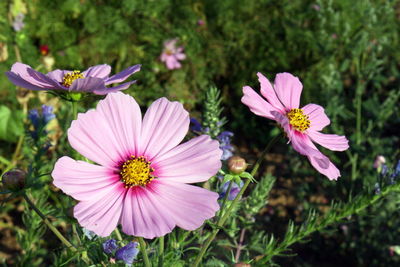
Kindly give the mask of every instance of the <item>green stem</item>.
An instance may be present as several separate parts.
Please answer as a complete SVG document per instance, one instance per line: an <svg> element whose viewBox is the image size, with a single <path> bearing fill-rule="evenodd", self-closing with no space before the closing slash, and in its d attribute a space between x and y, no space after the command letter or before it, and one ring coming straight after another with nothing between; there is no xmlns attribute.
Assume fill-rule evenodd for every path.
<svg viewBox="0 0 400 267"><path fill-rule="evenodd" d="M72 229L73 233L77 240L80 247L82 244L82 243L78 233L76 229L76 226L73 222L72 225Z"/></svg>
<svg viewBox="0 0 400 267"><path fill-rule="evenodd" d="M196 258L195 262L193 266L198 267L206 251L218 233L220 228L221 228L229 217L232 211L247 188L251 181L251 179L247 179L245 183L238 194L232 202L228 207L227 210L219 220L217 224L217 228L213 230L212 234L205 242ZM273 144L280 138L280 135L277 135L269 142L263 151L261 155L257 161L252 171L250 172L253 177L257 172L263 160Z"/></svg>
<svg viewBox="0 0 400 267"><path fill-rule="evenodd" d="M148 257L146 249L146 244L143 238L142 237L138 237L139 243L140 245L140 249L142 253L144 261L146 267L151 267L151 264Z"/></svg>
<svg viewBox="0 0 400 267"><path fill-rule="evenodd" d="M160 236L162 237L159 237L159 254L158 267L162 267L163 266L164 252L164 236Z"/></svg>
<svg viewBox="0 0 400 267"><path fill-rule="evenodd" d="M10 165L11 163L9 160L0 155L0 162L6 165Z"/></svg>
<svg viewBox="0 0 400 267"><path fill-rule="evenodd" d="M342 206L340 210L332 209L317 219L315 224L312 224L304 229L304 225L307 225L307 222L299 227L290 226L284 238L280 243L275 242L271 242L264 255L258 256L256 262L263 263L268 263L275 256L283 255L284 252L288 250L288 248L295 243L305 239L309 235L315 232L320 231L328 226L342 221L352 215L359 213L368 207L374 204L392 192L398 193L400 190L400 184L395 184L390 186L385 187L380 194L371 195L370 193L361 196L355 201L351 201ZM287 233L291 232L295 233L292 235ZM270 240L274 239L272 236Z"/></svg>
<svg viewBox="0 0 400 267"><path fill-rule="evenodd" d="M61 233L56 229L46 217L35 205L29 198L26 194L25 192L23 195L23 196L26 201L30 207L34 210L48 227L60 240L66 247L70 249L74 252L78 251L77 250Z"/></svg>
<svg viewBox="0 0 400 267"><path fill-rule="evenodd" d="M71 102L72 106L72 118L71 123L72 121L77 119L77 102L75 101L73 101Z"/></svg>
<svg viewBox="0 0 400 267"><path fill-rule="evenodd" d="M123 240L120 232L118 228L114 228L116 229L114 231L118 240L121 241Z"/></svg>

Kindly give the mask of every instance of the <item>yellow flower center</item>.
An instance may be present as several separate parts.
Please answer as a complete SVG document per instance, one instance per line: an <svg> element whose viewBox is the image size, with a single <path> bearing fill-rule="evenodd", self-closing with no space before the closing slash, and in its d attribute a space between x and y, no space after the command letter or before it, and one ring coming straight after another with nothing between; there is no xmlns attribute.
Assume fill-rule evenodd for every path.
<svg viewBox="0 0 400 267"><path fill-rule="evenodd" d="M120 171L121 181L125 184L125 188L137 186L144 186L148 184L155 177L151 174L155 171L152 167L150 167L151 163L142 156L138 157L132 156L130 157L132 158L124 162L122 166Z"/></svg>
<svg viewBox="0 0 400 267"><path fill-rule="evenodd" d="M296 130L302 132L303 132L309 128L311 123L308 115L304 114L302 109L300 109L294 108L296 109L291 109L287 114L287 116L289 120L290 125Z"/></svg>
<svg viewBox="0 0 400 267"><path fill-rule="evenodd" d="M66 87L70 87L72 84L76 79L80 79L84 78L83 74L81 74L81 72L77 70L75 70L71 72L64 75L62 85Z"/></svg>

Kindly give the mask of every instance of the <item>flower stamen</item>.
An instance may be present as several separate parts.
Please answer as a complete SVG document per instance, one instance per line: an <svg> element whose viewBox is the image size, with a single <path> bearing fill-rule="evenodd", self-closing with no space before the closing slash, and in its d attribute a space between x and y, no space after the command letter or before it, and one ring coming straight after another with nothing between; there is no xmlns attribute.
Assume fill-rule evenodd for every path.
<svg viewBox="0 0 400 267"><path fill-rule="evenodd" d="M292 109L286 114L289 120L290 125L296 130L302 132L306 131L310 126L311 123L309 119L309 116L305 114L304 113L302 109L294 108L296 109Z"/></svg>
<svg viewBox="0 0 400 267"><path fill-rule="evenodd" d="M79 71L77 70L75 70L71 72L64 75L62 85L66 87L70 87L75 80L78 79L82 79L84 78L83 74Z"/></svg>
<svg viewBox="0 0 400 267"><path fill-rule="evenodd" d="M123 163L120 171L121 181L125 184L125 188L128 188L136 186L146 186L149 182L155 178L153 175L154 170L151 166L151 162L148 161L142 156L139 157L131 156L131 158Z"/></svg>

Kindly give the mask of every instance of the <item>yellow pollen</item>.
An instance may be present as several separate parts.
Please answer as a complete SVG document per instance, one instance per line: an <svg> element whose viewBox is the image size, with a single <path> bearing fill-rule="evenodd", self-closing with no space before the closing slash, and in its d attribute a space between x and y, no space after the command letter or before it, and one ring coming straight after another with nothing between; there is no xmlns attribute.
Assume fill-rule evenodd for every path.
<svg viewBox="0 0 400 267"><path fill-rule="evenodd" d="M81 72L77 70L73 70L75 71L68 73L64 75L62 85L66 87L70 87L72 84L76 79L80 79L84 78L83 74L81 74Z"/></svg>
<svg viewBox="0 0 400 267"><path fill-rule="evenodd" d="M287 114L287 116L289 120L290 125L296 130L302 132L303 132L309 128L311 123L308 115L304 114L302 109L300 109L294 108L296 109L291 109Z"/></svg>
<svg viewBox="0 0 400 267"><path fill-rule="evenodd" d="M131 159L127 160L123 164L120 171L121 181L125 184L125 188L137 186L145 186L155 177L151 174L155 171L152 167L150 167L151 163L142 156L139 157L131 156Z"/></svg>

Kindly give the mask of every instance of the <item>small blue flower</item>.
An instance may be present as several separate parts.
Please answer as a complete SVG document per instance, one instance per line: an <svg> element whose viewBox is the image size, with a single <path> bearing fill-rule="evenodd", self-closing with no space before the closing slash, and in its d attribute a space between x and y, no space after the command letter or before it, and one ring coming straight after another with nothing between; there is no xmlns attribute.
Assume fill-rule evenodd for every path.
<svg viewBox="0 0 400 267"><path fill-rule="evenodd" d="M234 134L233 133L228 131L224 131L217 136L217 139L220 143L220 148L223 152L222 157L221 155L221 160L226 160L230 158L233 154L233 150L234 150L233 146L231 144L231 138L232 138Z"/></svg>
<svg viewBox="0 0 400 267"><path fill-rule="evenodd" d="M196 132L202 132L202 127L199 121L198 121L194 118L190 118L190 130Z"/></svg>
<svg viewBox="0 0 400 267"><path fill-rule="evenodd" d="M232 201L233 200L234 200L240 191L243 186L243 182L241 181L239 185L233 182L231 189L228 196L228 200ZM229 186L230 181L226 182L221 186L221 191L219 195L219 199L223 199L225 196Z"/></svg>
<svg viewBox="0 0 400 267"><path fill-rule="evenodd" d="M138 253L139 253L138 244L137 242L130 242L129 244L117 250L116 255L116 259L121 260L122 260L126 263L125 264L131 265L136 258Z"/></svg>
<svg viewBox="0 0 400 267"><path fill-rule="evenodd" d="M381 174L382 176L386 176L387 172L388 174L389 169L388 169L387 165L383 164L382 167Z"/></svg>
<svg viewBox="0 0 400 267"><path fill-rule="evenodd" d="M394 176L396 176L396 177L400 175L400 159L397 163L396 168L395 166Z"/></svg>
<svg viewBox="0 0 400 267"><path fill-rule="evenodd" d="M53 107L51 106L42 105L42 113L43 121L45 125L50 121L55 118L55 114L53 112Z"/></svg>
<svg viewBox="0 0 400 267"><path fill-rule="evenodd" d="M115 251L118 247L117 243L115 239L110 239L106 241L102 244L103 248L103 251L108 254L111 254L115 252Z"/></svg>
<svg viewBox="0 0 400 267"><path fill-rule="evenodd" d="M40 113L37 109L34 109L30 110L28 114L28 118L31 122L33 126L34 130L30 132L33 139L37 140L40 136L41 135L46 135L47 133L44 129L44 128L48 123L50 121L55 118L55 116L53 112L53 107L51 106L42 105L42 108Z"/></svg>
<svg viewBox="0 0 400 267"><path fill-rule="evenodd" d="M31 122L36 130L37 128L38 130L40 123L40 117L39 113L37 109L34 109L30 110L28 114L28 118Z"/></svg>

